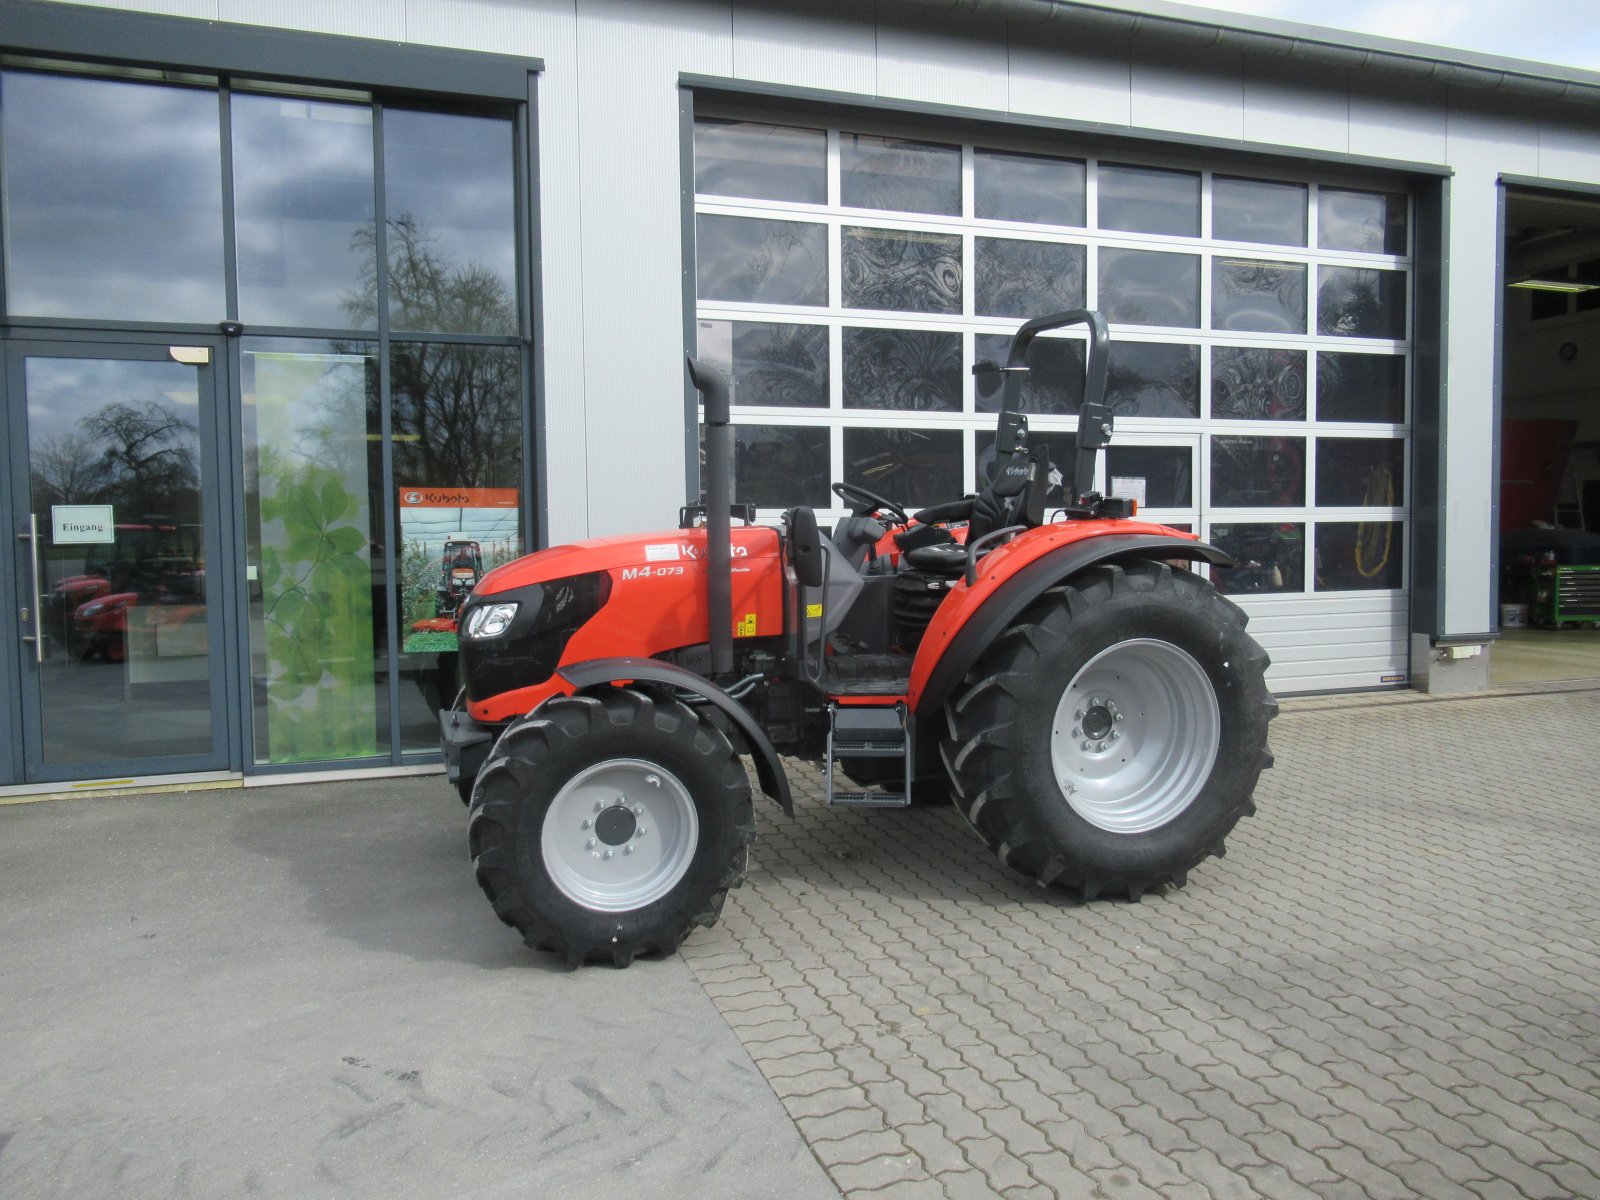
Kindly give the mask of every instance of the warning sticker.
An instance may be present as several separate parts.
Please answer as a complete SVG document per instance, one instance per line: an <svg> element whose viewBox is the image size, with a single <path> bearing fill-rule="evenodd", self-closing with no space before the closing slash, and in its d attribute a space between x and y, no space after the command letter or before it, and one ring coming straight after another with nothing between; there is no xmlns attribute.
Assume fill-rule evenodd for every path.
<svg viewBox="0 0 1600 1200"><path fill-rule="evenodd" d="M670 544L646 544L645 550L646 561L653 562L677 561L681 555L680 545L676 543Z"/></svg>
<svg viewBox="0 0 1600 1200"><path fill-rule="evenodd" d="M807 604L805 616L809 619L814 619L821 618L823 614L823 605L820 603Z"/></svg>
<svg viewBox="0 0 1600 1200"><path fill-rule="evenodd" d="M748 613L735 625L735 637L750 637L757 636L758 628L758 619L756 613Z"/></svg>

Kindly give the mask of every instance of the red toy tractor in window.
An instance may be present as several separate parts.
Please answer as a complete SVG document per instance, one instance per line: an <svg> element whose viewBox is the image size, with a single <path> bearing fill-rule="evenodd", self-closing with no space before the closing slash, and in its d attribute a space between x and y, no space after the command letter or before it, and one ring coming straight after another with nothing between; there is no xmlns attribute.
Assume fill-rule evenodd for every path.
<svg viewBox="0 0 1600 1200"><path fill-rule="evenodd" d="M641 951L672 952L694 927L714 923L729 889L741 883L755 826L746 756L763 792L787 814L793 809L781 754L822 764L829 803L863 808L951 801L1008 869L1084 900L1179 887L1252 808L1275 706L1263 680L1268 657L1245 632L1246 616L1187 565L1231 561L1191 535L1135 519L1134 504L1094 492L1096 461L1114 426L1104 399L1108 338L1101 316L1082 310L1029 320L1013 335L1002 374L995 472L983 491L910 514L892 499L843 482L832 487L851 512L825 537L809 507L791 508L779 529L732 521L732 435L726 386L693 361L689 374L705 400L706 502L683 510L677 530L592 540L542 551L490 571L459 612L464 705L440 715L448 776L470 805L469 841L478 879L500 919L573 965L596 958L625 967ZM1030 344L1044 330L1087 324L1086 377L1066 507L1045 520L1049 458L1034 445L1018 402Z"/></svg>

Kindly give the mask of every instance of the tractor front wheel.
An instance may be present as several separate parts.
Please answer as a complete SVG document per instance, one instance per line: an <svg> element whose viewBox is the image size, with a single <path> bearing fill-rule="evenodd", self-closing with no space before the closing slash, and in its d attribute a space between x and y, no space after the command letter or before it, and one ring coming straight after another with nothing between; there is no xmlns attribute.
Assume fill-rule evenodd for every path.
<svg viewBox="0 0 1600 1200"><path fill-rule="evenodd" d="M503 922L519 930L530 947L554 951L572 967L592 959L627 966L639 952L673 952L695 926L709 927L719 916L727 891L742 882L754 825L749 781L727 737L707 719L675 700L628 688L606 687L593 694L555 698L506 729L478 776L470 806L469 841L478 881Z"/></svg>
<svg viewBox="0 0 1600 1200"><path fill-rule="evenodd" d="M1270 765L1266 726L1278 709L1264 685L1267 654L1246 634L1244 613L1195 574L1157 562L1101 565L1044 594L980 659L947 710L949 733L942 746L963 814L1006 865L1041 883L1087 899L1113 894L1134 900L1159 885L1184 886L1188 871L1209 855L1222 855L1225 837L1253 809L1252 794L1261 771Z"/></svg>

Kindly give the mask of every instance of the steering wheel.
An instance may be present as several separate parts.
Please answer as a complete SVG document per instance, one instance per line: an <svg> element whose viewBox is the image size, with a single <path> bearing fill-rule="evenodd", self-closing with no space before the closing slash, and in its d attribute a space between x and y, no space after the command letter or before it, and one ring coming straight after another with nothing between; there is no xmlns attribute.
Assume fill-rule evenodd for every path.
<svg viewBox="0 0 1600 1200"><path fill-rule="evenodd" d="M861 517L882 512L894 517L898 524L907 524L910 518L907 512L898 504L882 496L851 483L834 482L831 490L850 507L852 516Z"/></svg>

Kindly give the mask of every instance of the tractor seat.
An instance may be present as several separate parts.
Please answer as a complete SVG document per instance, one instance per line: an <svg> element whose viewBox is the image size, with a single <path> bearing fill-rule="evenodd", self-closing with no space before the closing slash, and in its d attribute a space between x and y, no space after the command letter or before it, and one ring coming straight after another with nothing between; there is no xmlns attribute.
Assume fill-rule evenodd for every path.
<svg viewBox="0 0 1600 1200"><path fill-rule="evenodd" d="M902 552L901 561L908 567L943 574L959 574L965 569L967 553L965 545L954 541L921 546Z"/></svg>

